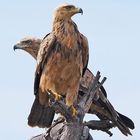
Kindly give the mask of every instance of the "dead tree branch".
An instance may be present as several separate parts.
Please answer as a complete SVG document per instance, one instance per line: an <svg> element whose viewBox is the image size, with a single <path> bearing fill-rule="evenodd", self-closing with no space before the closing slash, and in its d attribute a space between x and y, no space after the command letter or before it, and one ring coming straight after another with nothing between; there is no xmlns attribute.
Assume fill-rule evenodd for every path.
<svg viewBox="0 0 140 140"><path fill-rule="evenodd" d="M115 127L114 124L107 120L101 120L103 121L99 120L101 121L94 120L90 120L92 121L85 122L84 125L93 130L100 130L105 132L111 136L114 135L108 130L110 129L114 127Z"/></svg>

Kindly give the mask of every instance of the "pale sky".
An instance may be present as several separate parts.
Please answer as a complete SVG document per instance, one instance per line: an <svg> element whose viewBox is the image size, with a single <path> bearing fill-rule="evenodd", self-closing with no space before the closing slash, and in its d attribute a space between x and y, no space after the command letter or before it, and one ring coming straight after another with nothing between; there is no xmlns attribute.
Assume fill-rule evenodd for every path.
<svg viewBox="0 0 140 140"><path fill-rule="evenodd" d="M0 50L0 62L1 66L0 73L0 111L1 109L0 118L0 140L9 140L26 140L45 131L44 129L32 128L27 125L27 118L34 98L33 91L34 73L36 65L36 61L23 51L13 51L13 45L20 39L26 36L33 36L43 38L47 33L51 31L52 25L52 13L56 6L66 2L82 8L84 12L83 16L79 15L75 15L73 19L76 23L81 33L88 37L90 52L89 64L88 66L94 74L99 70L103 78L105 76L108 78L104 85L108 94L108 98L116 109L123 114L131 118L135 122L136 129L132 131L133 136L125 137L116 128L111 131L115 134L111 137L110 137L105 133L98 131L91 131L94 140L138 140L140 137L140 108L139 110L140 102L140 60L140 0L60 0L41 0L37 1L33 0L26 0L22 1L16 0L8 1L10 0L0 0L0 43L1 41ZM94 119L93 115L85 117L85 120Z"/></svg>

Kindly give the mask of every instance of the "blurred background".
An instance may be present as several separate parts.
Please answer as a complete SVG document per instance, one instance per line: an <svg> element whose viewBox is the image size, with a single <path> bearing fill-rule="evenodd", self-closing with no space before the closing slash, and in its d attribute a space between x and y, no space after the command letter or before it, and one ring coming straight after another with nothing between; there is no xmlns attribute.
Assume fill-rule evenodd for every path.
<svg viewBox="0 0 140 140"><path fill-rule="evenodd" d="M36 66L36 61L23 51L13 51L13 46L17 41L26 36L33 36L43 38L52 28L52 14L54 9L59 5L66 2L82 8L84 12L83 16L79 15L75 15L73 19L76 23L80 31L88 38L90 50L89 67L94 74L99 70L102 77L106 76L108 78L104 85L108 94L108 98L115 108L115 109L129 117L135 122L136 129L132 131L133 136L124 137L117 128L111 129L114 135L110 138L107 134L99 131L91 131L94 140L108 139L113 140L136 140L140 138L139 129L140 131L140 109L138 109L140 105L140 55L140 0L91 0L58 0L60 1L52 0L41 0L37 1L31 0L26 0L22 1L16 0L8 1L10 0L5 0L0 2L0 113L0 139L23 140L31 139L31 137L45 132L46 129L32 128L27 125L27 119L32 103L34 99L33 90L34 74ZM96 119L93 115L87 115L85 120Z"/></svg>

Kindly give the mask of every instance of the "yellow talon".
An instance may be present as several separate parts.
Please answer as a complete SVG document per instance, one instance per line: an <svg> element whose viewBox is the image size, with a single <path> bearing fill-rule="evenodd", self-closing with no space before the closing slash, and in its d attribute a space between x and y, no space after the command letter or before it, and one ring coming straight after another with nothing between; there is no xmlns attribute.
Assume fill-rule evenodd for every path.
<svg viewBox="0 0 140 140"><path fill-rule="evenodd" d="M71 110L73 118L74 117L78 115L78 114L77 110L72 106L71 105Z"/></svg>
<svg viewBox="0 0 140 140"><path fill-rule="evenodd" d="M56 101L61 99L63 97L57 93L52 91L53 90L47 90L52 94L53 94Z"/></svg>
<svg viewBox="0 0 140 140"><path fill-rule="evenodd" d="M62 97L62 96L56 93L54 94L55 98L56 101L61 99Z"/></svg>

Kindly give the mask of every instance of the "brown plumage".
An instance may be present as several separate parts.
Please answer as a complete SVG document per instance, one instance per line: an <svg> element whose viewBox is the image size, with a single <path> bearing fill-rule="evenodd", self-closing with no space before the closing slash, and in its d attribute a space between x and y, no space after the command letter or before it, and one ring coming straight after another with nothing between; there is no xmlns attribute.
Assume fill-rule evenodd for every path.
<svg viewBox="0 0 140 140"><path fill-rule="evenodd" d="M25 50L27 52L32 55L34 59L37 59L37 55L40 47L40 45L42 41L43 40L35 37L26 37L22 39L16 43L16 46L15 44L13 49L15 49L13 50L20 49Z"/></svg>
<svg viewBox="0 0 140 140"><path fill-rule="evenodd" d="M134 129L134 124L132 120L118 112L114 110L111 110L116 113L117 113L117 120L114 121L110 107L100 99L100 96L98 100L93 100L93 102L88 113L95 114L102 120L103 119L112 121L120 130L121 128L121 130L126 136L129 131L128 131L127 127L131 129ZM37 59L38 49L39 51L40 45L39 43L42 42L38 40L41 40L33 37L32 38L30 37L31 38L26 38L26 45L22 43L23 39L17 43L14 47L14 49L22 49L24 50L34 57L34 54L36 54L35 59ZM84 95L84 89L87 90L89 89L85 89L85 87L89 87L90 82L95 78L93 74L87 69L85 73L83 78L82 79L80 84L80 88L79 92L80 96ZM52 121L54 116L50 114L50 110L47 110L45 116L46 114L45 120L48 120L48 118ZM101 87L97 92L104 95L107 99L107 95L105 90L104 87ZM37 109L33 110L37 112L36 114L38 114L38 113ZM101 112L101 110L104 110L105 113ZM42 123L46 124L43 122L42 122ZM123 131L122 129L123 127ZM48 113L48 116L47 115Z"/></svg>
<svg viewBox="0 0 140 140"><path fill-rule="evenodd" d="M72 21L71 17L76 14L78 13L82 13L82 9L76 7L72 5L64 5L57 8L54 15L53 26L52 32L47 36L45 37L40 45L39 54L38 52L37 61L37 65L35 77L34 92L35 94L39 94L39 100L42 105L48 106L48 93L53 93L56 97L57 100L59 95L64 96L66 96L66 104L68 107L72 107L73 116L74 115L76 115L75 109L73 107L74 103L76 100L79 87L80 80L84 71L86 68L88 60L88 45L86 37L81 34L78 30L76 24Z"/></svg>

